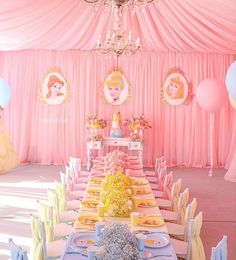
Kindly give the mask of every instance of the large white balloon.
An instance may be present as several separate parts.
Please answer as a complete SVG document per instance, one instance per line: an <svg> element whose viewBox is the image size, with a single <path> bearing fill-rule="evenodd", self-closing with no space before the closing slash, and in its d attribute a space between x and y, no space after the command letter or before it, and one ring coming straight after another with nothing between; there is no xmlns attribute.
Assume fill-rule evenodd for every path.
<svg viewBox="0 0 236 260"><path fill-rule="evenodd" d="M8 84L4 79L0 79L0 105L2 108L6 107L9 101L11 96L11 92L10 88Z"/></svg>
<svg viewBox="0 0 236 260"><path fill-rule="evenodd" d="M229 94L235 101L236 99L236 59L230 66L228 69L226 76L226 86Z"/></svg>

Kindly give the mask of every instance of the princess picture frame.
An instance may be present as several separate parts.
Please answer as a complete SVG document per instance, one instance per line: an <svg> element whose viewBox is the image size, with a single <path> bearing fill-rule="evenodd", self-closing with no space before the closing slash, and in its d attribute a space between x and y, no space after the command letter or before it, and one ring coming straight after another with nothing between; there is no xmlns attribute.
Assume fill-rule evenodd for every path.
<svg viewBox="0 0 236 260"><path fill-rule="evenodd" d="M161 96L163 101L171 105L177 106L180 105L185 104L189 104L192 100L193 95L192 94L192 90L187 80L184 75L184 74L181 70L177 68L172 68L169 72L162 86L162 92Z"/></svg>
<svg viewBox="0 0 236 260"><path fill-rule="evenodd" d="M130 97L130 84L120 70L116 68L112 70L107 77L104 82L102 86L103 95L108 103L112 105L120 105L126 102Z"/></svg>
<svg viewBox="0 0 236 260"><path fill-rule="evenodd" d="M40 86L40 101L46 104L51 105L59 105L63 103L68 99L69 95L69 85L68 83L58 68L52 67L47 74L44 79L41 85Z"/></svg>

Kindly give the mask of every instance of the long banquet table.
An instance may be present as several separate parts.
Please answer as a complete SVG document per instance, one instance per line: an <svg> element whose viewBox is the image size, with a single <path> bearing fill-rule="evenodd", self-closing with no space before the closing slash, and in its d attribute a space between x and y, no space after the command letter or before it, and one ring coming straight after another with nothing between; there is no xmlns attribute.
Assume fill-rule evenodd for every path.
<svg viewBox="0 0 236 260"><path fill-rule="evenodd" d="M129 225L132 232L140 230L145 230L150 231L150 235L152 239L155 239L155 236L162 235L168 239L169 237L167 229L165 224L161 226L157 227L144 227L139 225L137 226L130 226L130 217L102 217L104 222L108 221L117 222ZM61 258L61 260L87 259L87 256L80 255L76 253L68 253L73 240L83 232L86 233L93 233L95 238L95 230L88 230L88 227L79 223L79 224L75 222L74 231L69 238L67 244L64 254ZM177 260L177 257L172 246L170 240L170 243L164 247L153 250L153 249L148 248L149 251L158 251L158 256L154 253L155 257L151 257L147 259L170 260ZM161 217L161 213L157 204L156 206L148 208L138 208L134 211L140 212L140 216L154 216ZM97 216L97 209L86 208L82 204L77 217L88 215L92 215ZM84 195L84 199L99 199L99 197L88 195L86 191L89 189L98 187L97 185L93 185L88 182L87 188ZM156 199L152 191L151 193L143 195L137 195L141 199L147 198L150 199ZM145 175L135 176L135 178L141 178L146 180ZM149 183L142 187L151 188Z"/></svg>

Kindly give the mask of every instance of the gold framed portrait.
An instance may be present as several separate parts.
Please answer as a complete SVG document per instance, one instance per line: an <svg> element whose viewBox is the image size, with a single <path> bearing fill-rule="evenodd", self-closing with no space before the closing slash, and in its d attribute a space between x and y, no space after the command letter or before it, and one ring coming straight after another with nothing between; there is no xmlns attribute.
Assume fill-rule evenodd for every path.
<svg viewBox="0 0 236 260"><path fill-rule="evenodd" d="M102 85L102 89L103 95L105 99L109 104L114 105L120 105L125 103L130 97L130 84L120 69L116 68L115 67L108 75Z"/></svg>
<svg viewBox="0 0 236 260"><path fill-rule="evenodd" d="M189 104L192 100L192 89L185 76L184 75L183 71L177 68L173 68L168 72L167 76L162 85L162 91L161 95L163 101L171 105L177 106L180 105L185 104Z"/></svg>
<svg viewBox="0 0 236 260"><path fill-rule="evenodd" d="M54 67L52 67L46 75L41 85L40 86L40 101L46 104L51 105L59 105L63 103L68 99L70 91L69 85L68 83L58 68Z"/></svg>

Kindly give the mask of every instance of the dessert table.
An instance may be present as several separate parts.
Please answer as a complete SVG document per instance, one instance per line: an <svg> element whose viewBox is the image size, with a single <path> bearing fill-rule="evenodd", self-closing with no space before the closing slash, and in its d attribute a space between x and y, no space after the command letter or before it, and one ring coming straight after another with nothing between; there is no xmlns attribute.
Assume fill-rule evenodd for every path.
<svg viewBox="0 0 236 260"><path fill-rule="evenodd" d="M145 231L148 239L160 239L160 237L168 242L165 246L157 248L146 248L141 254L150 253L152 257L142 257L142 259L148 259L177 260L177 257L171 244L171 241L165 224L158 226L142 226L144 225L131 226L130 217L113 217L105 216L101 218L103 222L109 222L109 221L121 223L126 224L130 227L130 231L137 233ZM87 228L89 227L76 221L74 227L74 231L69 238L67 244L66 249L64 254L61 258L61 260L88 259L87 254L84 255L73 246L73 242L77 238L82 234L91 238L96 239L96 234L94 229ZM140 213L140 217L161 217L161 213L158 205L150 207L138 207L135 211ZM146 180L147 184L141 187L151 191L146 194L135 195L137 200L141 199L148 199L155 200L155 198L150 185L145 177L141 176L139 177L135 176L135 180L136 179ZM91 215L95 217L98 216L97 208L88 208L82 205L78 213L78 217ZM99 189L99 185L94 185L89 182L84 196L84 200L89 199L95 199L99 200L99 196L90 196L92 195L87 193L88 189ZM134 189L141 186L130 186Z"/></svg>
<svg viewBox="0 0 236 260"><path fill-rule="evenodd" d="M142 164L143 158L143 143L141 142L132 142L128 137L120 138L104 137L104 140L102 141L87 141L87 170L89 171L91 167L92 163L92 151L95 150L99 150L103 149L104 146L117 147L127 147L128 149L129 150L134 151L134 150L138 151L138 156L141 164Z"/></svg>

